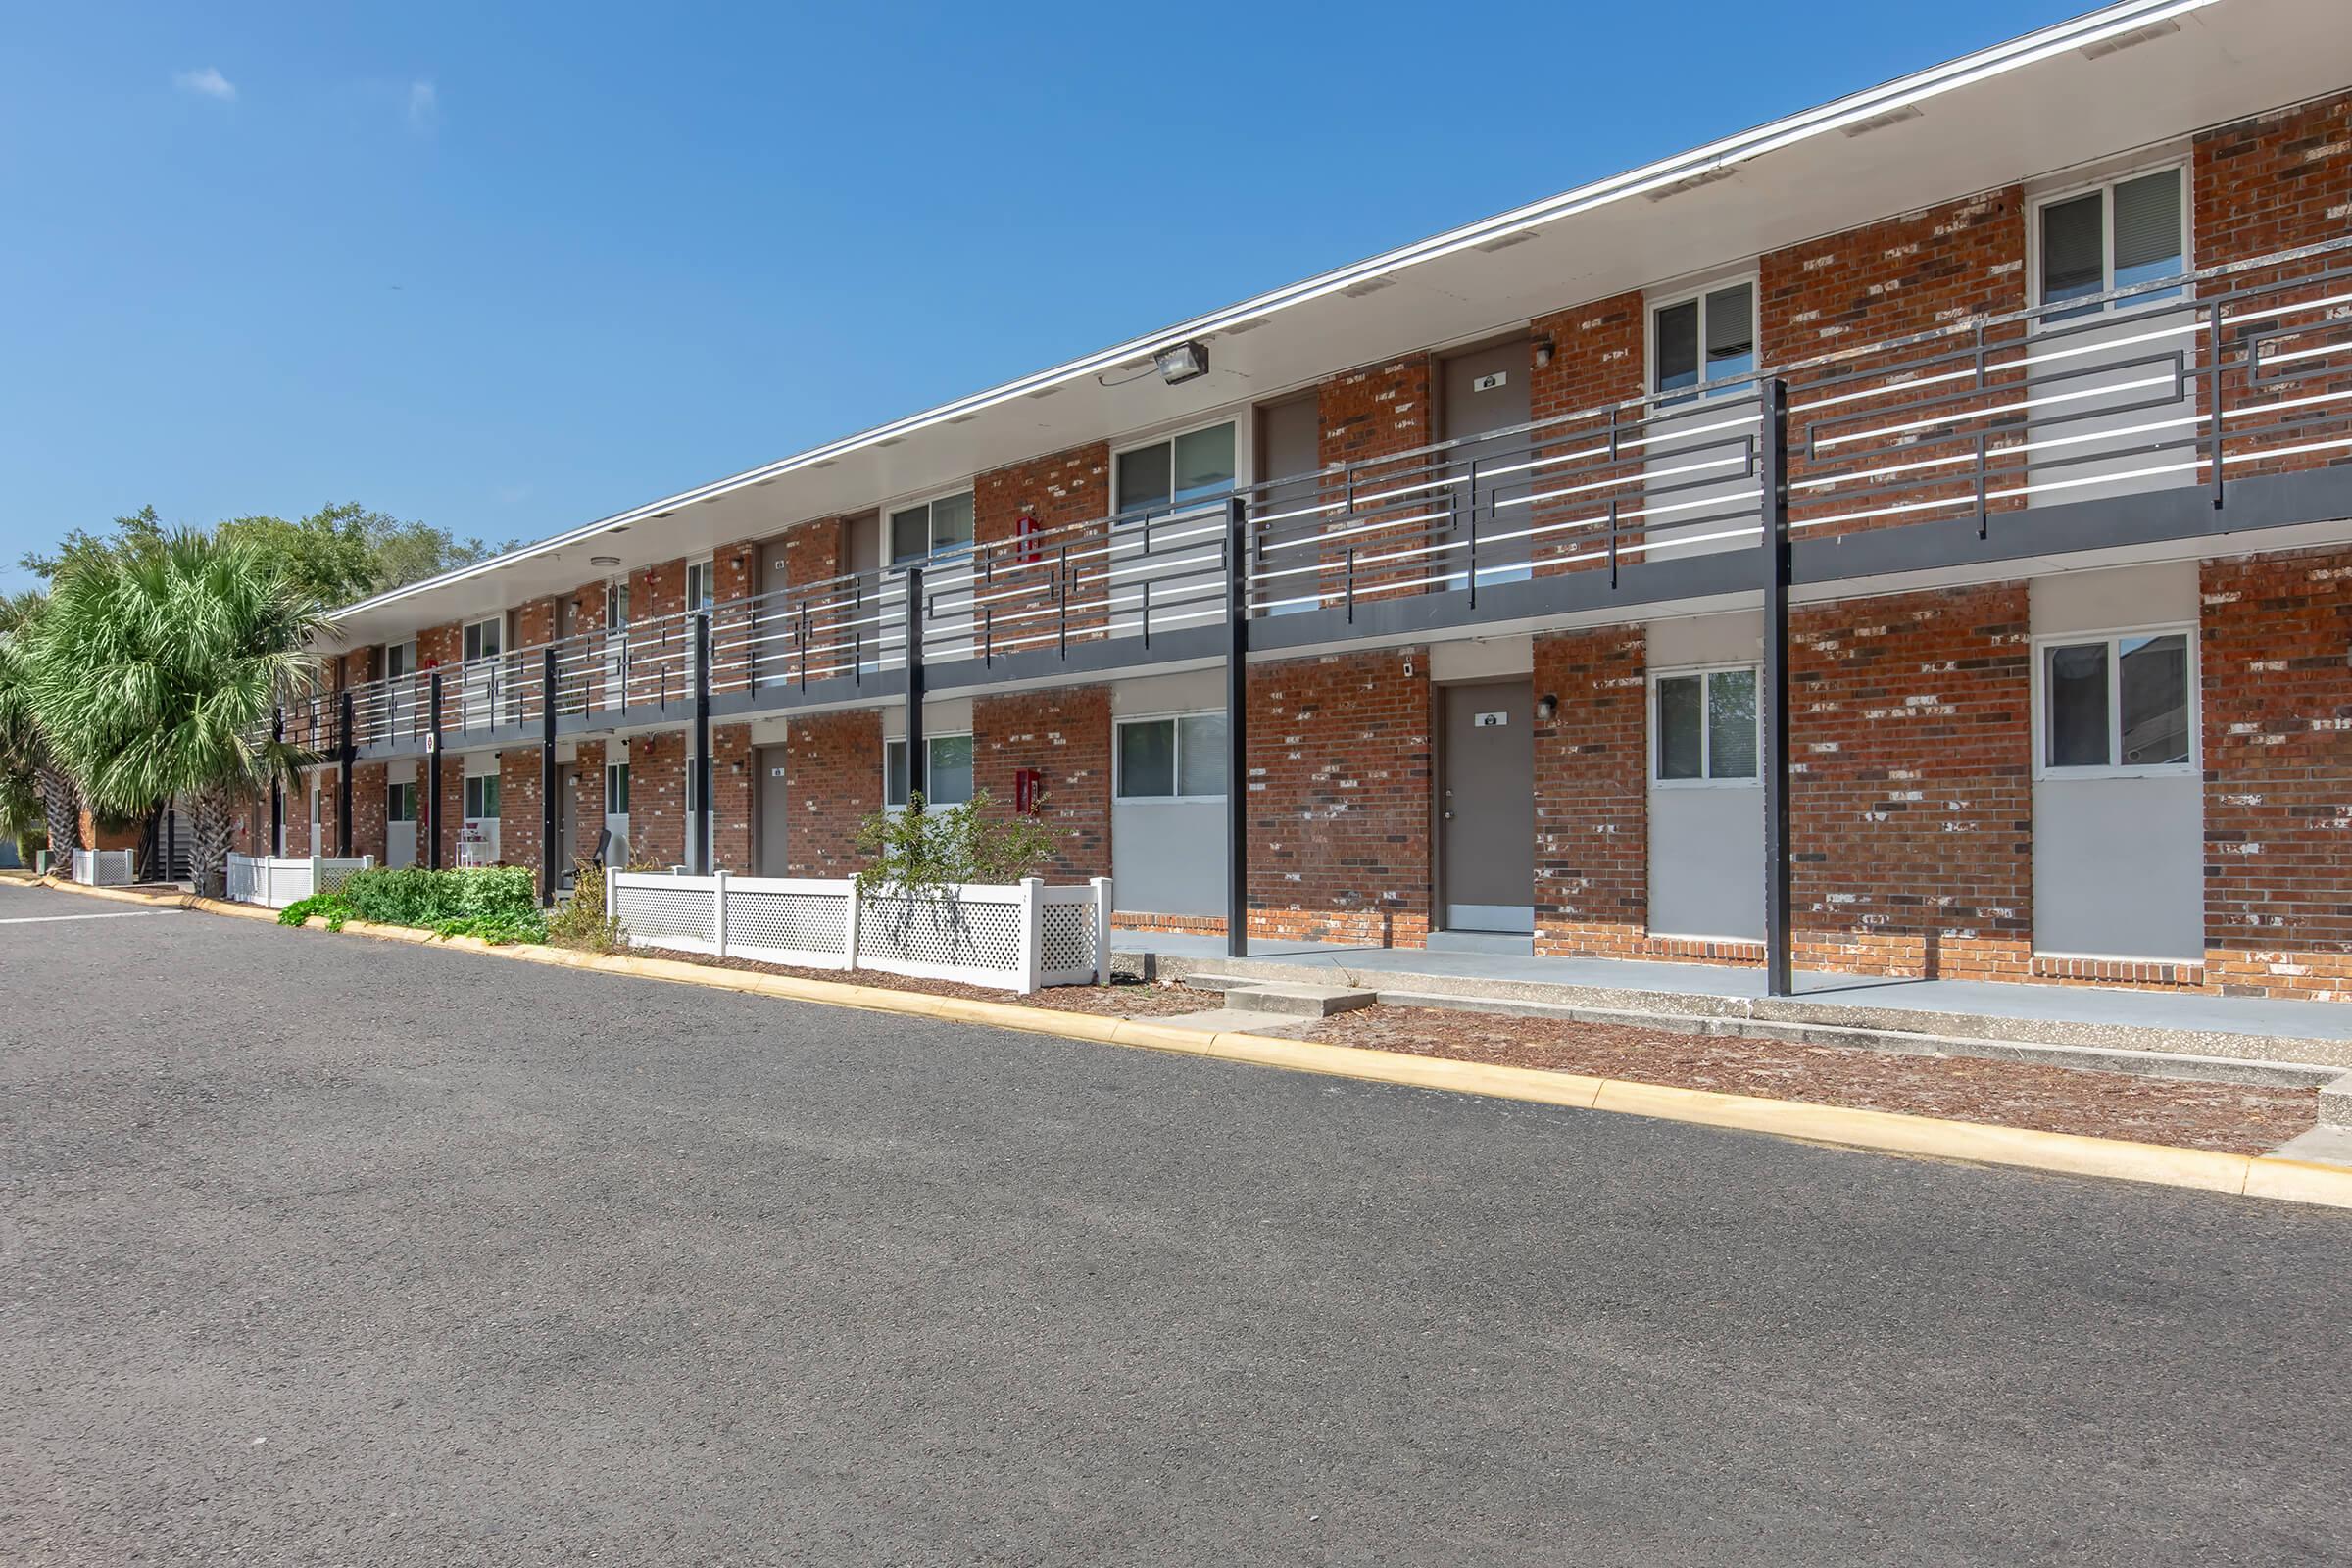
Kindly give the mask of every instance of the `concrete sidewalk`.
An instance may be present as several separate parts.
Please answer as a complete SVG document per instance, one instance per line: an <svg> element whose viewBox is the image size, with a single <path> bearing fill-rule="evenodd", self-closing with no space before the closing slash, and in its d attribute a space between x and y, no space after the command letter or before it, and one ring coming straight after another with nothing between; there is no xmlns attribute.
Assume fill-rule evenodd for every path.
<svg viewBox="0 0 2352 1568"><path fill-rule="evenodd" d="M1238 975L1342 984L1378 991L1387 1003L1431 998L1692 1017L1741 1017L1979 1039L2352 1066L2352 1006L2332 1004L2072 986L1858 976L1817 971L1799 972L1795 998L1766 999L1760 970L1723 965L1561 957L1266 941L1253 942L1248 959L1227 958L1222 936L1114 931L1114 945L1126 967L1173 980L1196 975Z"/></svg>

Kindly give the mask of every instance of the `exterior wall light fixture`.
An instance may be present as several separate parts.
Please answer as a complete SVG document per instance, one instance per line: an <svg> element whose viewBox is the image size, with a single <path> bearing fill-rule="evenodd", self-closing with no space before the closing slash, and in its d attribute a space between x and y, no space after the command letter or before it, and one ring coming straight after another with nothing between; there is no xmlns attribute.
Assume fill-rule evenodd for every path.
<svg viewBox="0 0 2352 1568"><path fill-rule="evenodd" d="M1209 368L1208 353L1205 343L1199 340L1189 340L1158 352L1154 357L1156 368L1166 385L1175 386L1206 374Z"/></svg>

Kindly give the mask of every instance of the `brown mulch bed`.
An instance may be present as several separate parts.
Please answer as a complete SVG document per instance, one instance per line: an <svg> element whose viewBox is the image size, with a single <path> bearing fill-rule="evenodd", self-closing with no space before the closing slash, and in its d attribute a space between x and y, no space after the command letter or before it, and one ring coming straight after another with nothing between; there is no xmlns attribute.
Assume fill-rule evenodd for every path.
<svg viewBox="0 0 2352 1568"><path fill-rule="evenodd" d="M868 988L914 992L1114 1017L1140 1018L1168 1016L1216 1008L1222 1001L1216 993L1147 983L1125 976L1111 986L1054 986L1025 998L1006 990L862 969L853 972L788 966L732 956L722 959L710 955L647 947L631 950L636 956L662 958L735 970L850 984Z"/></svg>
<svg viewBox="0 0 2352 1568"><path fill-rule="evenodd" d="M1707 1036L1554 1019L1494 1016L1444 1009L1381 1006L1337 1015L1314 1026L1306 1036L1325 1043L1778 1099L2248 1154L2267 1152L2316 1124L2317 1091L2183 1081L1979 1058L1924 1056L1732 1036Z"/></svg>
<svg viewBox="0 0 2352 1568"><path fill-rule="evenodd" d="M1966 1057L1939 1057L1563 1020L1384 1005L1343 1013L1298 1029L1298 1036L1331 1044L1762 1097L2249 1154L2266 1152L2316 1125L2317 1091L2183 1081ZM668 950L639 949L638 954L724 968L1129 1018L1162 1017L1216 1008L1223 999L1215 992L1126 979L1109 987L1053 987L1025 999L1002 990L868 971L808 969Z"/></svg>

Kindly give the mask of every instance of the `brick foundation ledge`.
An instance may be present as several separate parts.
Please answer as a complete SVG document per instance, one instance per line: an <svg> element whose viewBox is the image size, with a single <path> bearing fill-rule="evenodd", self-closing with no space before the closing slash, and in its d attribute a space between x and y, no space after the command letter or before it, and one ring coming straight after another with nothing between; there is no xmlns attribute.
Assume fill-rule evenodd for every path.
<svg viewBox="0 0 2352 1568"><path fill-rule="evenodd" d="M2203 962L2183 960L2173 961L2082 956L2034 955L2030 968L2034 978L2151 987L2202 988L2207 980Z"/></svg>
<svg viewBox="0 0 2352 1568"><path fill-rule="evenodd" d="M1110 921L1113 929L1139 932L1210 935L1223 936L1228 926L1223 916L1202 916L1131 911L1114 911Z"/></svg>

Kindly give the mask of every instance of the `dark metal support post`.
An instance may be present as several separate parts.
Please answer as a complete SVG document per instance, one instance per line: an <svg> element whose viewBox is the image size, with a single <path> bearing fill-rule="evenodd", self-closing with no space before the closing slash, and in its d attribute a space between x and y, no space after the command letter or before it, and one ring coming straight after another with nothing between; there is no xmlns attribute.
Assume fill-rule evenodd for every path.
<svg viewBox="0 0 2352 1568"><path fill-rule="evenodd" d="M427 843L426 863L429 870L442 869L442 823L443 819L442 785L442 674L437 668L429 675L426 746L426 773L427 783L425 831Z"/></svg>
<svg viewBox="0 0 2352 1568"><path fill-rule="evenodd" d="M692 738L694 786L688 803L689 873L700 877L711 874L713 864L709 805L716 799L711 780L710 662L710 623L709 611L697 611L693 625L693 731Z"/></svg>
<svg viewBox="0 0 2352 1568"><path fill-rule="evenodd" d="M270 840L268 855L271 857L282 856L284 848L283 837L284 813L283 785L273 761L270 788ZM272 706L271 738L274 746L281 746L284 738L284 720L282 707Z"/></svg>
<svg viewBox="0 0 2352 1568"><path fill-rule="evenodd" d="M341 693L339 708L339 756L340 773L338 799L338 858L348 858L352 857L354 781L353 775L356 753L354 730L354 701L349 689Z"/></svg>
<svg viewBox="0 0 2352 1568"><path fill-rule="evenodd" d="M1246 501L1237 495L1230 501L1226 549L1226 796L1228 956L1245 957L1248 952L1248 874L1247 660L1250 617L1249 556L1249 520Z"/></svg>
<svg viewBox="0 0 2352 1568"><path fill-rule="evenodd" d="M1767 992L1774 997L1792 995L1789 692L1788 680L1790 560L1787 475L1788 432L1786 382L1773 377L1760 388L1761 436L1759 450L1764 612L1761 765L1765 795L1764 876Z"/></svg>
<svg viewBox="0 0 2352 1568"><path fill-rule="evenodd" d="M558 661L556 648L551 644L543 650L542 692L541 778L542 791L540 890L543 906L554 907L559 884L559 804L557 770L557 692Z"/></svg>
<svg viewBox="0 0 2352 1568"><path fill-rule="evenodd" d="M918 564L906 569L905 601L906 726L906 783L908 802L927 791L927 753L923 719L925 696L921 601L923 589L923 569Z"/></svg>

